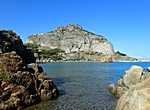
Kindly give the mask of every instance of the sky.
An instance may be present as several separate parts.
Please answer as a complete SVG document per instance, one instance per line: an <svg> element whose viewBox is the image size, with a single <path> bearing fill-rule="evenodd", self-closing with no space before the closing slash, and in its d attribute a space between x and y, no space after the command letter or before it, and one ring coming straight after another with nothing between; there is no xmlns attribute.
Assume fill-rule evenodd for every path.
<svg viewBox="0 0 150 110"><path fill-rule="evenodd" d="M60 26L65 26L69 24L77 24L82 25L83 29L87 30L96 34L103 35L106 39L112 43L116 51L119 51L133 57L140 58L150 59L150 42L149 44L150 38L150 0L0 0L0 7L1 12L0 17L0 29L11 30L15 30L17 34L19 34L24 43L29 35L39 33L44 33L49 32Z"/></svg>

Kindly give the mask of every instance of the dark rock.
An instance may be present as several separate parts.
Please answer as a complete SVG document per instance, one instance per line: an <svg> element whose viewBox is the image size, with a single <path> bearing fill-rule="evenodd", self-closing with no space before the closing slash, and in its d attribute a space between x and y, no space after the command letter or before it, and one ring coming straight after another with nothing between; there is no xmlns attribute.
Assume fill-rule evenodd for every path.
<svg viewBox="0 0 150 110"><path fill-rule="evenodd" d="M20 70L24 70L26 67L26 65L22 58L19 56L14 52L10 53L8 53L0 54L0 59L1 57L0 62L0 71L9 72L16 72Z"/></svg>
<svg viewBox="0 0 150 110"><path fill-rule="evenodd" d="M45 80L44 82L43 80L43 85L45 90L51 90L53 86L53 84L52 80Z"/></svg>
<svg viewBox="0 0 150 110"><path fill-rule="evenodd" d="M15 51L23 60L25 63L30 63L35 62L35 58L33 53L29 50L26 49L23 45L23 43L19 36L20 35L17 35L14 31L10 30L0 30L0 53L3 53Z"/></svg>
<svg viewBox="0 0 150 110"><path fill-rule="evenodd" d="M33 67L29 69L27 65L27 64L35 61L35 56L34 58L31 52L31 51L26 49L23 45L21 40L17 34L12 31L8 31L0 30L0 110L11 110L22 109L31 105L38 103L42 100L51 100L57 97L58 97L58 90L56 86L51 79L45 72L44 74L42 67L36 64L35 63ZM45 91L43 92L40 91Z"/></svg>
<svg viewBox="0 0 150 110"><path fill-rule="evenodd" d="M147 68L148 72L150 72L150 67Z"/></svg>
<svg viewBox="0 0 150 110"><path fill-rule="evenodd" d="M54 97L52 91L50 90L41 89L41 100L50 100L54 99Z"/></svg>
<svg viewBox="0 0 150 110"><path fill-rule="evenodd" d="M43 68L40 66L35 65L32 67L36 74L36 72L42 73L43 72Z"/></svg>
<svg viewBox="0 0 150 110"><path fill-rule="evenodd" d="M56 98L59 94L58 95L58 90L56 86L53 82L51 78L45 73L43 71L42 67L37 65L32 65L34 66L30 69L28 69L26 63L24 63L23 59L15 52L10 52L12 53L8 53L0 54L1 57L0 62L0 71L7 75L8 73L6 72L9 72L10 76L4 82L2 76L0 82L0 109L5 109L9 110L14 109L19 109L38 103L42 100L51 100Z"/></svg>

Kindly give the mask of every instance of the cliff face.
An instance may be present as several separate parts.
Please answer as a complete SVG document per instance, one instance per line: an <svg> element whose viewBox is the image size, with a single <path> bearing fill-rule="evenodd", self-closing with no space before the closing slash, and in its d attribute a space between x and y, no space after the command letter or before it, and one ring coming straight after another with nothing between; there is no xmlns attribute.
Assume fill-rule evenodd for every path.
<svg viewBox="0 0 150 110"><path fill-rule="evenodd" d="M33 43L39 46L40 47L48 47L52 49L54 49L56 48L64 50L66 53L79 52L96 52L101 53L105 55L114 55L115 52L114 51L113 45L108 41L107 40L107 39L102 36L94 34L83 29L82 28L80 25L74 24L70 24L70 25L57 28L55 30L48 33L42 34L36 34L29 36L26 42L27 43Z"/></svg>

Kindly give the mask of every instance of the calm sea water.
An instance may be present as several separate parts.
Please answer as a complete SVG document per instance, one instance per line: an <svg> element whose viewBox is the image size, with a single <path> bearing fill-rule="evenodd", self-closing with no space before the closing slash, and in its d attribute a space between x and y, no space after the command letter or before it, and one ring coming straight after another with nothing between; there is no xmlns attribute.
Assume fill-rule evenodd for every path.
<svg viewBox="0 0 150 110"><path fill-rule="evenodd" d="M127 62L121 63L122 62L116 63L109 63L89 62L52 62L54 63L49 63L41 64L41 65L46 73L51 76L58 88L60 92L60 96L56 99L52 101L42 102L36 105L26 108L26 110L114 110L117 102L117 98L110 93L107 88L109 84L114 83L116 83L119 78L121 77L125 70L129 69L132 65L138 65L143 67L145 72L148 66L150 66L150 63L131 62Z"/></svg>

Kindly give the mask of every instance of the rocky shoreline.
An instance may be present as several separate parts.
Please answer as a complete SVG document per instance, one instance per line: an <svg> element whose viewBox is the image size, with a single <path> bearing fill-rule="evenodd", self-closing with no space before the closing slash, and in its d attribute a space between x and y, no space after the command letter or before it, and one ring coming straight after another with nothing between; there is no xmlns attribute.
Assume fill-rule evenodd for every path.
<svg viewBox="0 0 150 110"><path fill-rule="evenodd" d="M24 47L22 42L20 38L17 34L12 31L0 30L0 110L20 110L29 106L35 104L39 103L41 101L52 100L58 97L59 93L59 92L56 86L51 78L43 71L42 67L35 63L35 58L32 52ZM28 66L31 62L33 64L29 66Z"/></svg>
<svg viewBox="0 0 150 110"><path fill-rule="evenodd" d="M28 106L38 103L43 100L51 100L57 98L59 94L58 90L52 79L45 73L43 71L42 67L39 66L35 64L30 68L29 68L25 65L22 63L22 59L14 52L10 52L12 53L5 53L0 55L0 57L3 59L0 59L0 70L1 70L0 74L4 73L9 76L8 77L7 79L4 79L4 77L0 77L0 109L7 109L5 110L12 109L21 109Z"/></svg>
<svg viewBox="0 0 150 110"><path fill-rule="evenodd" d="M148 110L149 107L150 109L150 67L146 69L149 71L147 72L143 72L143 68L139 66L133 65L129 70L125 71L124 75L118 80L117 84L110 84L108 88L110 92L119 98L116 108L116 110Z"/></svg>

